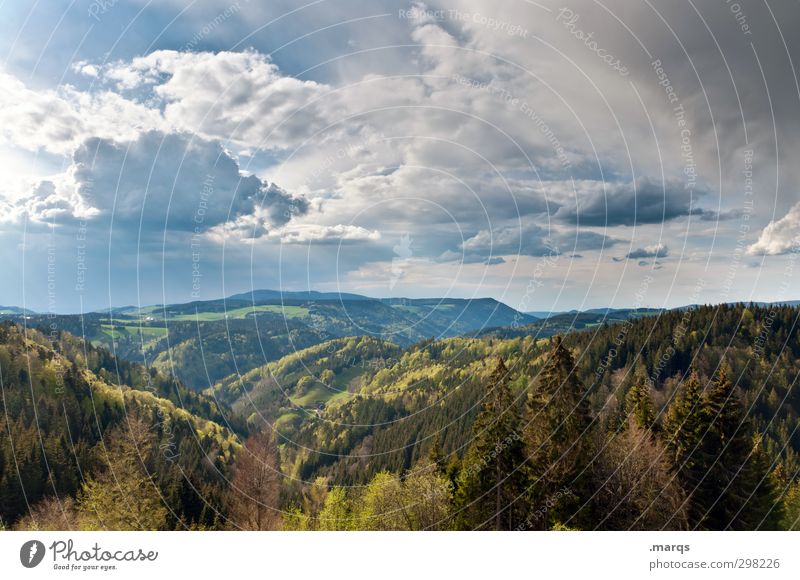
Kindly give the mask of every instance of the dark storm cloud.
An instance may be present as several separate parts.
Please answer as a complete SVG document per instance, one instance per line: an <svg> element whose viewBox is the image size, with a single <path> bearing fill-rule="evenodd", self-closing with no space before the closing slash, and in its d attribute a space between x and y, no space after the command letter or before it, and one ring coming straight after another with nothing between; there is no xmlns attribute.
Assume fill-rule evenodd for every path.
<svg viewBox="0 0 800 580"><path fill-rule="evenodd" d="M604 188L602 182L579 194L577 205L561 207L555 214L556 218L567 223L575 223L588 226L628 226L657 223L692 214L702 215L706 210L692 207L697 195L686 189L683 183L675 181L656 182L646 178L641 178L635 183L607 183Z"/></svg>

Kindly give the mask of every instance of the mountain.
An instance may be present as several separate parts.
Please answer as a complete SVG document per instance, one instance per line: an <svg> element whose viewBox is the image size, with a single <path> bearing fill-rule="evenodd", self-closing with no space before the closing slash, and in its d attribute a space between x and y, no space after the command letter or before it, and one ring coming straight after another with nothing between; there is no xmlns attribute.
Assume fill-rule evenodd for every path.
<svg viewBox="0 0 800 580"><path fill-rule="evenodd" d="M12 306L0 306L0 316L6 315L7 316L18 316L31 315L36 314L34 311L18 307Z"/></svg>
<svg viewBox="0 0 800 580"><path fill-rule="evenodd" d="M663 311L667 309L643 308L632 309L624 308L594 308L585 310L555 311L538 311L526 312L526 314L542 319L565 315L586 314L594 314L607 317L611 320L619 320L628 318L632 315L653 314Z"/></svg>
<svg viewBox="0 0 800 580"><path fill-rule="evenodd" d="M528 336L534 336L538 338L544 338L556 335L564 335L572 332L636 319L644 317L656 316L669 311L645 308L637 309L598 309L594 311L572 311L568 313L554 313L549 316L527 324L491 328L477 334L477 336L490 336L500 338L512 338Z"/></svg>
<svg viewBox="0 0 800 580"><path fill-rule="evenodd" d="M62 526L134 528L143 524L117 518L108 526L97 517L126 513L125 504L134 497L152 529L231 529L228 520L243 492L230 481L246 481L249 453L242 452L240 436L249 435L247 449L270 463L269 492L284 521L269 525L293 529L473 529L486 525L462 510L465 505L482 505L483 492L469 497L471 477L516 443L521 454L510 464L492 463L488 486L530 473L533 499L522 498L523 529L687 529L754 529L795 526L799 512L800 395L794 387L800 372L799 307L737 304L659 312L656 316L636 311L610 323L600 314L576 313L534 322L536 332L517 335L521 328L488 330L477 336L428 339L407 345L369 335L328 338L223 378L199 394L156 368L125 361L64 332L49 336L12 323L0 324L0 367L3 379L0 430L12 436L0 438L0 525L32 530ZM557 485L567 496L552 496L534 476L553 461L537 462L535 440L546 446L549 455L578 443L587 453L573 456ZM505 403L494 410L520 428L500 440L488 435L486 453L476 451L485 431L495 427L486 417L499 399ZM697 374L697 427L686 431L676 418L696 408L685 404L690 373ZM580 399L587 432L553 439ZM682 462L675 438L685 441L704 433L691 463ZM380 301L353 301L367 310L353 312L360 317L375 312L373 302L395 313L397 305ZM129 431L151 440L140 458L142 446L119 443ZM415 507L423 496L435 515L421 523ZM553 510L540 520L538 495L553 497ZM229 324L272 321L268 310L264 316L228 320ZM574 329L562 337L542 338L557 327ZM263 433L275 442L256 446ZM320 524L322 512L339 516ZM408 510L408 518L391 518L399 510ZM63 523L61 511L80 521ZM180 322L197 329L197 319Z"/></svg>
<svg viewBox="0 0 800 580"><path fill-rule="evenodd" d="M228 300L239 301L247 301L253 303L277 303L295 301L304 301L302 302L328 300L346 301L373 300L365 296L350 293L307 291L284 291L264 289L250 291L229 296Z"/></svg>
<svg viewBox="0 0 800 580"><path fill-rule="evenodd" d="M206 389L232 373L245 373L258 366L291 353L337 337L373 336L404 347L425 339L476 334L488 328L534 323L536 318L520 313L495 299L375 299L353 294L259 290L225 299L142 307L126 307L80 315L31 315L26 321L27 326L63 330L85 338L95 345L107 348L122 359L150 365L162 372L171 373L196 390ZM9 314L6 318L19 321L20 315Z"/></svg>

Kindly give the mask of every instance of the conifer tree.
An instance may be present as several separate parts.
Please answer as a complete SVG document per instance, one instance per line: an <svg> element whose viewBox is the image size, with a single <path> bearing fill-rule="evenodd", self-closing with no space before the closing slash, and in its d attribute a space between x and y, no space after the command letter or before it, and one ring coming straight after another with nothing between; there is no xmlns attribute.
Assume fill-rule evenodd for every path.
<svg viewBox="0 0 800 580"><path fill-rule="evenodd" d="M632 418L640 428L647 430L652 430L655 424L655 412L647 379L643 373L638 373L634 384L626 396L626 415Z"/></svg>
<svg viewBox="0 0 800 580"><path fill-rule="evenodd" d="M481 410L474 424L474 437L466 455L459 477L457 499L460 526L469 529L477 528L503 530L512 530L521 523L526 510L524 494L527 486L527 468L525 461L524 445L520 432L521 416L509 385L509 372L501 357L491 375Z"/></svg>
<svg viewBox="0 0 800 580"><path fill-rule="evenodd" d="M586 467L591 457L592 437L590 430L592 423L586 390L576 373L576 367L572 356L559 337L554 338L554 347L537 380L532 386L528 402L528 421L525 431L525 438L531 460L533 483L531 490L532 510L558 495L558 501L548 512L548 518L538 518L539 525L544 528L574 517L580 500L591 495L586 488L589 479ZM567 488L570 493L558 493Z"/></svg>
<svg viewBox="0 0 800 580"><path fill-rule="evenodd" d="M701 434L702 389L699 378L696 372L692 372L687 380L679 387L679 391L675 399L669 407L664 419L664 439L670 458L676 469L683 484L694 481L695 485L702 475L694 472L696 465L695 455L699 445Z"/></svg>
<svg viewBox="0 0 800 580"><path fill-rule="evenodd" d="M715 530L735 529L740 530L771 529L776 527L780 514L772 508L776 503L772 482L768 476L764 459L758 448L754 446L750 428L743 408L728 376L729 372L727 365L723 364L711 386L704 395L700 417L702 434L693 480L702 473L694 488L688 491L691 495L689 512L690 524L697 528Z"/></svg>
<svg viewBox="0 0 800 580"><path fill-rule="evenodd" d="M80 527L84 530L143 531L163 529L166 523L167 513L161 494L154 477L146 466L154 447L153 437L146 423L137 417L129 416L126 421L108 435L105 452L108 461L107 470L87 478L79 494L78 505Z"/></svg>

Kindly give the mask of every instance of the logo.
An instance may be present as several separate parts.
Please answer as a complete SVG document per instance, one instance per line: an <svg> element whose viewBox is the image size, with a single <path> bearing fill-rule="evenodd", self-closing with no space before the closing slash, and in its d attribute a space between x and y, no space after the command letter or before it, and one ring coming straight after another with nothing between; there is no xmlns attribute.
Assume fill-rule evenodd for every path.
<svg viewBox="0 0 800 580"><path fill-rule="evenodd" d="M23 566L27 568L33 568L40 564L45 555L45 547L43 543L37 540L30 540L23 544L20 550L20 560Z"/></svg>

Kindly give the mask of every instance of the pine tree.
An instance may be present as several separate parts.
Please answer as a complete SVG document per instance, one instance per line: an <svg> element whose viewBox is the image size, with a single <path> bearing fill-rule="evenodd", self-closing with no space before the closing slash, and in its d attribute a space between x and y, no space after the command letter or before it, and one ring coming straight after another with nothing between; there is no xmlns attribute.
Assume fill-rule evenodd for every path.
<svg viewBox="0 0 800 580"><path fill-rule="evenodd" d="M738 397L728 376L728 365L722 364L717 376L703 398L702 410L700 415L702 435L695 474L703 473L695 488L691 489L690 524L696 528L715 530L735 529L740 530L768 529L776 527L780 514L771 508L776 504L775 496L764 459L758 447L754 447L750 426Z"/></svg>
<svg viewBox="0 0 800 580"><path fill-rule="evenodd" d="M459 477L457 499L460 526L469 529L477 528L503 530L512 530L521 523L526 510L524 496L527 485L527 468L525 461L524 445L520 432L521 417L509 384L509 372L501 357L491 375L483 406L473 426L474 437L466 455Z"/></svg>
<svg viewBox="0 0 800 580"><path fill-rule="evenodd" d="M701 435L702 390L699 378L696 372L692 372L687 380L681 386L677 396L668 409L663 426L665 444L670 457L678 473L679 478L687 488L692 481L695 486L703 474L696 471L696 464L695 455L699 446Z"/></svg>
<svg viewBox="0 0 800 580"><path fill-rule="evenodd" d="M532 387L528 402L528 421L525 431L525 437L531 459L533 483L531 496L532 508L535 512L538 506L553 502L551 498L559 497L554 506L548 509L547 518L537 518L537 525L544 528L573 518L582 498L588 498L591 494L587 488L588 472L585 468L589 462L593 436L590 432L592 423L586 390L576 373L576 367L572 356L559 337L554 338L554 347L537 380ZM567 488L570 493L559 493ZM579 522L571 521L570 526Z"/></svg>
<svg viewBox="0 0 800 580"><path fill-rule="evenodd" d="M655 424L655 412L647 379L643 373L638 373L634 384L626 396L626 415L632 417L639 427L646 430L652 430Z"/></svg>

